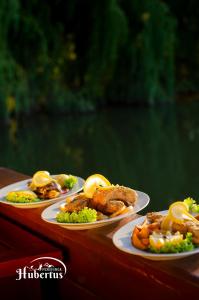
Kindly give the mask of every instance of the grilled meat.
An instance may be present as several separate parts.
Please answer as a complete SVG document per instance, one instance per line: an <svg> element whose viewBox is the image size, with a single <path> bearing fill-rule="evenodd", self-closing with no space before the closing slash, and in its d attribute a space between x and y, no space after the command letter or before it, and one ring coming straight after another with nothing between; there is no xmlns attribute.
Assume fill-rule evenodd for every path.
<svg viewBox="0 0 199 300"><path fill-rule="evenodd" d="M61 192L61 189L59 185L54 181L52 181L52 182L44 186L40 187L34 187L34 189L32 189L37 196L42 199L51 199L55 198L59 196ZM31 183L28 183L29 187L30 187Z"/></svg>
<svg viewBox="0 0 199 300"><path fill-rule="evenodd" d="M108 215L116 213L117 211L120 212L127 206L132 206L134 205L136 200L137 200L137 193L133 190L129 188L121 186L110 186L108 187L98 188L94 194L92 199L90 199L90 205L95 209L103 213Z"/></svg>
<svg viewBox="0 0 199 300"><path fill-rule="evenodd" d="M63 211L71 213L75 211L76 212L80 211L81 210L85 207L90 207L89 203L90 201L90 199L86 197L85 196L82 192L81 194L77 195L71 202L67 204L66 202L65 206L62 209Z"/></svg>
<svg viewBox="0 0 199 300"><path fill-rule="evenodd" d="M158 223L162 222L162 221L164 217L164 216L158 213L154 212L149 212L151 213L147 213L147 219L149 223L151 223L158 222Z"/></svg>

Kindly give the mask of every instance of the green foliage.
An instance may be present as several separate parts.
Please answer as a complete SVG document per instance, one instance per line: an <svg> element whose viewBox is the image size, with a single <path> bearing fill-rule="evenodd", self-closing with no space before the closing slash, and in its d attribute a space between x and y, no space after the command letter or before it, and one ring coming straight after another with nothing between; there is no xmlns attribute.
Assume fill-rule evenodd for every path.
<svg viewBox="0 0 199 300"><path fill-rule="evenodd" d="M174 69L173 71L174 63L174 43L175 23L173 19L169 14L168 8L165 3L155 0L148 1L138 1L139 4L142 9L141 13L143 25L143 29L138 38L139 39L140 47L138 55L140 56L139 67L139 74L138 83L142 82L145 93L145 95L141 94L141 97L145 96L152 105L156 101L171 101L173 96L174 82ZM138 98L142 88L141 85L138 91L137 90Z"/></svg>
<svg viewBox="0 0 199 300"><path fill-rule="evenodd" d="M159 0L126 0L122 1L118 0L52 1L47 2L35 0L28 1L18 0L1 0L0 6L0 114L5 117L10 114L27 113L33 110L46 110L51 112L84 111L94 110L97 106L111 102L140 102L152 104L161 101L171 101L174 91L174 61L175 19L171 15L167 4Z"/></svg>
<svg viewBox="0 0 199 300"><path fill-rule="evenodd" d="M176 37L177 44L176 55L176 60L175 62L177 66L176 71L176 77L177 83L176 88L178 92L187 93L195 93L195 98L198 99L198 90L199 74L198 70L199 66L199 28L198 24L199 16L199 10L198 1L196 0L184 1L186 0L175 0L177 1L167 0L168 4L170 7L172 13L176 18L178 22Z"/></svg>
<svg viewBox="0 0 199 300"><path fill-rule="evenodd" d="M93 93L93 97L98 96L102 96L103 98L108 83L111 81L117 64L117 60L120 53L119 52L127 37L128 29L127 19L123 11L120 7L117 0L104 0L102 1L98 1L93 8L92 14L95 19L93 30L91 36L89 53L88 70L86 76L87 86L91 89Z"/></svg>
<svg viewBox="0 0 199 300"><path fill-rule="evenodd" d="M123 50L123 54L118 67L114 80L114 84L116 85L116 89L112 86L111 91L115 91L115 96L112 92L111 98L115 98L118 94L121 102L124 99L129 102L142 102L152 104L156 102L171 101L174 93L174 51L175 29L175 19L169 14L169 10L165 3L157 0L150 0L146 1L142 0L140 1L125 1L126 4L125 9L128 13L129 23L133 30L129 31L129 37ZM118 73L124 74L123 79L118 82Z"/></svg>

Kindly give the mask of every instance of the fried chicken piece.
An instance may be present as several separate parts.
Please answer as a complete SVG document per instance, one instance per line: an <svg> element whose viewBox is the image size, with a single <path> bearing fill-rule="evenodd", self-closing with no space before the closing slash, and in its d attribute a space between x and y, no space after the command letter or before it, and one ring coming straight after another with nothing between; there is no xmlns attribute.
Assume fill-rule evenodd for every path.
<svg viewBox="0 0 199 300"><path fill-rule="evenodd" d="M147 216L146 216L149 223L153 223L156 222L161 223L163 221L164 217L164 216L158 213L154 212L147 213Z"/></svg>
<svg viewBox="0 0 199 300"><path fill-rule="evenodd" d="M126 207L127 206L133 206L135 202L137 199L137 193L133 190L129 188L121 186L111 186L107 187L102 187L98 188L94 194L92 199L90 199L90 203L91 207L105 214L115 216L122 212Z"/></svg>
<svg viewBox="0 0 199 300"><path fill-rule="evenodd" d="M188 230L187 223L185 222L180 224L175 222L173 222L171 228L173 232L177 232L178 231L183 234L186 234Z"/></svg>
<svg viewBox="0 0 199 300"><path fill-rule="evenodd" d="M86 207L90 207L89 202L90 204L90 199L86 197L83 193L82 193L78 195L69 203L67 205L67 202L63 208L62 206L62 211L68 212L71 213L75 211L75 212L79 212L80 211L84 208Z"/></svg>
<svg viewBox="0 0 199 300"><path fill-rule="evenodd" d="M196 223L192 221L188 221L187 223L186 221L187 231L192 233L193 239L192 237L193 243L194 243L198 245L199 245L199 223Z"/></svg>

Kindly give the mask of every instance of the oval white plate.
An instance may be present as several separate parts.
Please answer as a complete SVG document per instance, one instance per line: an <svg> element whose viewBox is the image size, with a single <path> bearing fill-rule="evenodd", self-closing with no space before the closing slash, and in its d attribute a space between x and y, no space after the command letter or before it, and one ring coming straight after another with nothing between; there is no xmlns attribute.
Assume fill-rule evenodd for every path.
<svg viewBox="0 0 199 300"><path fill-rule="evenodd" d="M85 180L80 177L75 176L77 179L78 180L74 187L66 193L60 195L59 197L51 199L47 199L36 202L28 203L18 203L10 202L5 199L5 197L10 191L25 190L29 190L27 186L27 183L32 179L28 179L11 184L0 189L0 203L4 203L15 207L22 208L35 208L45 206L49 204L53 203L62 199L64 199L68 196L74 195L75 194L82 190Z"/></svg>
<svg viewBox="0 0 199 300"><path fill-rule="evenodd" d="M78 230L91 229L107 225L120 220L131 215L136 213L145 208L148 204L150 200L149 196L143 192L137 191L138 195L138 199L136 203L132 212L120 215L116 217L98 221L90 223L60 223L56 221L56 217L57 213L61 210L59 208L61 204L66 202L65 200L63 201L58 202L52 205L47 208L42 212L41 216L43 220L52 224L55 224L68 229L73 230Z"/></svg>
<svg viewBox="0 0 199 300"><path fill-rule="evenodd" d="M143 216L128 223L122 227L114 234L113 238L113 242L116 247L125 252L135 255L141 256L147 259L154 260L171 260L178 259L198 253L199 253L199 248L194 249L193 251L189 251L180 253L166 254L156 254L141 250L138 249L131 244L131 235L133 230L136 225L142 224L146 217L144 216ZM168 212L166 211L161 211L160 213L164 215Z"/></svg>

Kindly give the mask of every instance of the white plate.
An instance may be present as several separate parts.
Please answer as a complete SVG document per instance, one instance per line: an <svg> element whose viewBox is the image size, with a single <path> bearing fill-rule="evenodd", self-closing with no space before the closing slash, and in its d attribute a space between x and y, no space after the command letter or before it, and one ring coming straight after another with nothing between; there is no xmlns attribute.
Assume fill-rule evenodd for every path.
<svg viewBox="0 0 199 300"><path fill-rule="evenodd" d="M98 221L90 223L60 223L56 221L56 217L57 213L61 210L59 208L62 203L65 203L65 201L61 201L54 204L50 206L43 211L41 216L43 220L52 224L55 224L68 229L73 230L78 230L91 229L107 225L120 220L131 215L136 213L145 208L148 204L150 200L149 196L143 192L137 191L138 195L138 199L136 203L132 212L120 215L116 217Z"/></svg>
<svg viewBox="0 0 199 300"><path fill-rule="evenodd" d="M27 179L22 181L16 182L18 183L11 184L0 189L0 203L3 203L20 208L35 208L45 206L49 204L53 203L62 199L64 199L68 196L74 195L75 194L82 190L85 180L80 177L75 176L77 179L78 180L74 187L66 193L60 195L59 197L51 199L47 199L36 202L28 203L18 203L10 202L5 199L5 197L10 191L25 190L29 190L27 186L27 183L32 179Z"/></svg>
<svg viewBox="0 0 199 300"><path fill-rule="evenodd" d="M114 234L113 238L113 242L116 247L125 252L135 255L141 256L147 259L154 260L171 260L178 259L198 253L199 253L199 248L194 249L193 251L189 251L180 253L162 254L156 254L141 250L138 249L131 244L131 238L132 232L135 226L141 224L142 224L146 217L145 216L134 220L128 223L122 227ZM166 211L161 211L160 213L164 215L168 212Z"/></svg>

